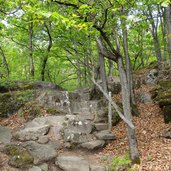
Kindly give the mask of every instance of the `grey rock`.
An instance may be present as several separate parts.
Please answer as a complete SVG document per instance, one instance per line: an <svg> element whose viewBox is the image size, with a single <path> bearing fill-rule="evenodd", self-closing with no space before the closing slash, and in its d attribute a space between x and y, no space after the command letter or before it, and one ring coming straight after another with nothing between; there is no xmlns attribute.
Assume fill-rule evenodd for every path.
<svg viewBox="0 0 171 171"><path fill-rule="evenodd" d="M57 155L56 148L55 150L54 146L47 144L39 144L33 141L30 141L26 142L22 144L30 153L32 155L34 159L34 164L39 164L43 162L48 161L56 157Z"/></svg>
<svg viewBox="0 0 171 171"><path fill-rule="evenodd" d="M101 140L115 140L116 139L115 135L107 130L103 131L101 131L95 134L96 137Z"/></svg>
<svg viewBox="0 0 171 171"><path fill-rule="evenodd" d="M12 134L11 135L11 130L8 128L0 126L0 143L7 144L11 142Z"/></svg>
<svg viewBox="0 0 171 171"><path fill-rule="evenodd" d="M33 167L28 169L28 171L42 171L42 169L41 168L37 166L33 166Z"/></svg>
<svg viewBox="0 0 171 171"><path fill-rule="evenodd" d="M83 143L80 145L82 147L90 150L94 150L102 147L105 145L105 141L103 140L94 140L94 141Z"/></svg>
<svg viewBox="0 0 171 171"><path fill-rule="evenodd" d="M70 120L72 121L68 121L68 125L67 126L69 130L71 130L76 133L81 133L90 134L92 131L92 123L91 121L83 120Z"/></svg>
<svg viewBox="0 0 171 171"><path fill-rule="evenodd" d="M61 91L55 90L51 91L45 90L47 91L42 91L39 96L36 100L38 100L40 104L46 107L52 108L57 110L62 112L61 113L61 114L68 113L70 113L70 105L69 96L67 91Z"/></svg>
<svg viewBox="0 0 171 171"><path fill-rule="evenodd" d="M139 94L138 94L136 98L139 102L144 103L148 103L152 102L151 94L149 93L143 92Z"/></svg>
<svg viewBox="0 0 171 171"><path fill-rule="evenodd" d="M40 136L45 135L48 133L50 126L51 125L43 125L45 126L30 127L32 128L28 127L30 128L26 128L15 133L14 136L15 138L22 141L37 140Z"/></svg>
<svg viewBox="0 0 171 171"><path fill-rule="evenodd" d="M48 171L48 164L46 163L44 163L38 166L40 167L42 171Z"/></svg>
<svg viewBox="0 0 171 171"><path fill-rule="evenodd" d="M95 127L97 131L107 130L108 128L108 124L106 123L95 123Z"/></svg>
<svg viewBox="0 0 171 171"><path fill-rule="evenodd" d="M170 129L168 130L167 130L164 132L162 136L165 138L171 139L171 129Z"/></svg>
<svg viewBox="0 0 171 171"><path fill-rule="evenodd" d="M76 133L71 130L67 129L65 129L64 132L64 141L67 142L77 143L77 144L86 142L91 141L95 139L94 135L90 134L81 133L80 131L80 133L76 132Z"/></svg>
<svg viewBox="0 0 171 171"><path fill-rule="evenodd" d="M70 156L60 155L62 156L57 157L57 159L55 163L57 165L62 169L65 171L90 171L90 169L89 162L84 159L84 158L76 156Z"/></svg>
<svg viewBox="0 0 171 171"><path fill-rule="evenodd" d="M104 166L94 165L90 165L90 171L106 171L106 168Z"/></svg>
<svg viewBox="0 0 171 171"><path fill-rule="evenodd" d="M38 143L43 144L49 143L48 142L49 140L47 136L40 136L38 140Z"/></svg>
<svg viewBox="0 0 171 171"><path fill-rule="evenodd" d="M153 70L150 70L149 74L148 74L146 79L146 83L152 85L156 83L158 76L158 71L155 69L151 69Z"/></svg>
<svg viewBox="0 0 171 171"><path fill-rule="evenodd" d="M65 116L49 116L45 117L41 117L33 119L32 121L26 124L26 128L30 128L31 126L31 128L39 126L50 125L51 127L48 133L48 137L57 141L62 139L61 134L61 129L63 129L63 124L65 120Z"/></svg>
<svg viewBox="0 0 171 171"><path fill-rule="evenodd" d="M26 128L33 127L41 126L45 125L56 126L62 126L63 121L64 123L65 117L66 116L49 116L45 117L40 117L33 119L30 123L29 121L26 125Z"/></svg>

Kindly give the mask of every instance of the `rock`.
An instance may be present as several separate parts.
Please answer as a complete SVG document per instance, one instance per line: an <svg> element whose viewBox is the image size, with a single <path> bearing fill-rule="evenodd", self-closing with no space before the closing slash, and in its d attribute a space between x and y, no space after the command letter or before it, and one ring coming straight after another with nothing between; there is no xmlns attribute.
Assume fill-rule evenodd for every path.
<svg viewBox="0 0 171 171"><path fill-rule="evenodd" d="M28 171L42 171L42 169L41 168L37 166L33 166L33 167L28 169Z"/></svg>
<svg viewBox="0 0 171 171"><path fill-rule="evenodd" d="M8 128L0 126L0 143L7 144L11 142L12 134L11 135L11 130Z"/></svg>
<svg viewBox="0 0 171 171"><path fill-rule="evenodd" d="M164 117L164 122L166 123L170 123L171 121L171 105L168 105L163 107Z"/></svg>
<svg viewBox="0 0 171 171"><path fill-rule="evenodd" d="M90 134L80 133L76 132L76 133L71 130L67 129L65 129L64 132L64 140L65 142L69 142L77 144L86 142L91 141L95 139L94 135Z"/></svg>
<svg viewBox="0 0 171 171"><path fill-rule="evenodd" d="M147 76L146 83L152 85L156 83L157 81L158 75L158 71L155 69L151 69L153 70L150 70L149 74Z"/></svg>
<svg viewBox="0 0 171 171"><path fill-rule="evenodd" d="M20 146L16 145L6 145L4 149L4 153L7 153L5 154L10 155L9 164L10 165L14 167L21 168L26 168L30 167L33 163L33 158L29 152Z"/></svg>
<svg viewBox="0 0 171 171"><path fill-rule="evenodd" d="M51 160L57 156L57 152L55 148L54 147L54 146L47 144L39 144L33 141L29 141L22 144L22 146L26 148L30 153L33 156L34 160L34 164L39 164L43 162Z"/></svg>
<svg viewBox="0 0 171 171"><path fill-rule="evenodd" d="M93 141L84 143L83 142L80 146L89 150L93 150L103 147L105 145L105 141L103 140L95 140Z"/></svg>
<svg viewBox="0 0 171 171"><path fill-rule="evenodd" d="M43 144L49 143L48 142L49 140L47 136L40 136L38 140L38 143Z"/></svg>
<svg viewBox="0 0 171 171"><path fill-rule="evenodd" d="M106 171L106 168L104 166L94 165L90 165L90 171Z"/></svg>
<svg viewBox="0 0 171 171"><path fill-rule="evenodd" d="M88 161L87 162L84 158L76 156L68 156L62 155L58 157L57 158L57 159L55 163L57 165L62 169L65 171L90 171L90 167Z"/></svg>
<svg viewBox="0 0 171 171"><path fill-rule="evenodd" d="M0 92L0 117L7 117L18 111L23 105L29 101L34 99L35 93L35 91L31 90L28 90L24 91L18 91L2 93L2 95Z"/></svg>
<svg viewBox="0 0 171 171"><path fill-rule="evenodd" d="M51 127L49 131L47 136L51 139L53 139L57 141L58 141L62 139L61 134L61 129L63 128L63 124L65 120L65 116L49 116L45 117L40 117L36 118L30 122L29 121L26 125L26 128L35 127L39 126L50 125Z"/></svg>
<svg viewBox="0 0 171 171"><path fill-rule="evenodd" d="M44 163L38 166L40 167L42 171L48 171L48 164L46 163Z"/></svg>
<svg viewBox="0 0 171 171"><path fill-rule="evenodd" d="M101 131L96 133L95 135L98 139L103 140L115 140L116 138L114 134L109 132L108 130L104 130L106 131Z"/></svg>
<svg viewBox="0 0 171 171"><path fill-rule="evenodd" d="M152 102L151 94L144 92L140 92L142 93L138 94L136 98L139 102L144 103L148 103Z"/></svg>
<svg viewBox="0 0 171 171"><path fill-rule="evenodd" d="M106 123L95 123L95 127L97 131L107 130L108 128L108 124Z"/></svg>
<svg viewBox="0 0 171 171"><path fill-rule="evenodd" d="M72 121L68 121L68 123L67 127L70 131L71 130L76 133L81 133L90 134L92 131L92 123L91 121L83 120L70 120Z"/></svg>
<svg viewBox="0 0 171 171"><path fill-rule="evenodd" d="M33 140L37 140L40 136L45 135L48 133L50 126L51 125L43 125L45 126L30 127L32 128L28 127L30 128L26 128L15 133L14 136L17 140L26 141Z"/></svg>
<svg viewBox="0 0 171 171"><path fill-rule="evenodd" d="M56 90L50 91L52 90L45 90L47 91L42 91L37 99L42 106L50 108L51 107L53 109L60 110L61 112L61 114L67 113L71 113L70 108L70 106L69 95L67 91L60 91Z"/></svg>
<svg viewBox="0 0 171 171"><path fill-rule="evenodd" d="M162 136L165 138L171 139L171 129L170 129L166 131L165 131Z"/></svg>

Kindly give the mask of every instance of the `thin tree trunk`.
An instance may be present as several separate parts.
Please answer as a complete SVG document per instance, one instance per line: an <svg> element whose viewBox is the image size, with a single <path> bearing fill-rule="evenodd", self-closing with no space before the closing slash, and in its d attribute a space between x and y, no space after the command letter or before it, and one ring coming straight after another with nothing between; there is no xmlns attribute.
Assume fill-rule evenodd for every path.
<svg viewBox="0 0 171 171"><path fill-rule="evenodd" d="M108 59L109 68L108 75L110 77L112 77L113 71L113 61L112 61Z"/></svg>
<svg viewBox="0 0 171 171"><path fill-rule="evenodd" d="M0 45L0 49L2 57L2 62L5 67L7 72L7 73L8 78L10 73L9 69L8 62L7 62L5 54L1 46Z"/></svg>
<svg viewBox="0 0 171 171"><path fill-rule="evenodd" d="M127 80L126 75L123 64L122 58L118 58L118 69L120 74L120 78L122 91L122 102L124 114L127 119L131 122L132 122L131 106L130 99L130 90L128 85L128 81ZM140 162L138 148L136 137L135 130L136 129L132 129L128 124L127 126L127 133L128 139L130 150L130 156L133 163L138 163Z"/></svg>
<svg viewBox="0 0 171 171"><path fill-rule="evenodd" d="M132 123L131 103L130 99L131 93L128 84L128 80L127 75L124 69L124 66L123 61L121 56L119 55L117 59L117 63L120 77L121 85L122 102L124 114L128 121L129 120ZM127 123L127 135L129 144L130 154L131 159L133 163L139 163L140 161L138 149L138 146L136 138L135 129L131 128ZM117 52L120 52L119 46L118 35L117 37L117 33L115 30L114 34L115 38L116 48Z"/></svg>
<svg viewBox="0 0 171 171"><path fill-rule="evenodd" d="M98 56L100 71L100 75L102 80L102 84L103 90L107 93L108 93L107 82L106 70L105 67L104 58L100 50L100 48L97 43L98 49Z"/></svg>
<svg viewBox="0 0 171 171"><path fill-rule="evenodd" d="M130 58L128 50L128 42L127 29L125 23L125 21L122 21L123 27L122 31L123 37L123 45L124 53L126 60L126 71L128 82L128 88L130 91L130 99L132 104L134 105L136 104L135 101L134 93L133 88L133 83L132 70Z"/></svg>
<svg viewBox="0 0 171 171"><path fill-rule="evenodd" d="M148 4L148 9L150 20L151 27L152 31L151 29L153 39L155 54L156 52L156 57L158 61L162 61L161 49L159 40L158 35L158 22L159 24L158 19L158 17L156 22L155 22L153 17L152 10Z"/></svg>
<svg viewBox="0 0 171 171"><path fill-rule="evenodd" d="M166 54L167 46L165 45L167 45L165 40L166 38L165 39L166 33L166 26L165 15L163 10L161 6L162 5L158 6L158 11L160 18L161 27L162 35L163 47L164 45L163 50L163 60L166 61Z"/></svg>
<svg viewBox="0 0 171 171"><path fill-rule="evenodd" d="M168 46L168 50L170 62L171 65L171 5L169 5L169 6L165 8L165 16L167 27L167 32Z"/></svg>
<svg viewBox="0 0 171 171"><path fill-rule="evenodd" d="M30 74L33 79L34 77L35 72L34 74L35 71L34 70L34 66L33 53L33 22L29 22L28 26L29 40L29 51L30 65Z"/></svg>
<svg viewBox="0 0 171 171"><path fill-rule="evenodd" d="M49 42L46 54L43 60L41 72L41 81L45 81L45 71L48 59L50 51L52 47L52 39L50 31L51 33L51 24L50 22L50 27L47 26L45 22L45 26L48 36Z"/></svg>

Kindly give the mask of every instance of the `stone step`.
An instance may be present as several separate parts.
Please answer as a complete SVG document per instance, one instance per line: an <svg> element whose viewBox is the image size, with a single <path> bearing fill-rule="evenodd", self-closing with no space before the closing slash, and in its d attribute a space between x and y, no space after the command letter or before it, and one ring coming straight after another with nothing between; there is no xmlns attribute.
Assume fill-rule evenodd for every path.
<svg viewBox="0 0 171 171"><path fill-rule="evenodd" d="M96 140L92 141L84 143L81 144L80 147L90 150L95 150L100 148L104 146L105 145L105 141L103 140Z"/></svg>
<svg viewBox="0 0 171 171"><path fill-rule="evenodd" d="M100 140L116 140L116 138L114 134L107 130L103 130L105 131L100 131L96 133L95 134L96 138Z"/></svg>
<svg viewBox="0 0 171 171"><path fill-rule="evenodd" d="M98 164L99 165L93 164L92 165L89 161L82 157L77 155L78 156L74 155L68 155L63 154L59 155L56 159L55 164L60 168L65 171L109 171L109 170L107 166L102 166Z"/></svg>

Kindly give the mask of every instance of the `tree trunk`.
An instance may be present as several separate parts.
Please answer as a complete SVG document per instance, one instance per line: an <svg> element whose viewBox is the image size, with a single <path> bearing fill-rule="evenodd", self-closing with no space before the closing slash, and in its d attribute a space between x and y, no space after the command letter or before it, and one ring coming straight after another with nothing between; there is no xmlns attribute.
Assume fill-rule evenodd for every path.
<svg viewBox="0 0 171 171"><path fill-rule="evenodd" d="M171 65L171 5L169 5L169 6L165 8L165 16L167 28L167 32L168 46L168 50L170 62Z"/></svg>
<svg viewBox="0 0 171 171"><path fill-rule="evenodd" d="M157 21L155 23L153 16L151 7L148 5L149 19L150 17L151 30L153 39L155 54L156 52L156 57L158 61L162 61L161 49L159 40L158 35L158 26L159 22L157 17Z"/></svg>
<svg viewBox="0 0 171 171"><path fill-rule="evenodd" d="M131 106L130 99L130 90L128 85L128 81L127 80L126 75L123 64L122 57L118 58L118 68L120 76L121 85L122 91L122 102L124 114L127 119L131 122L132 122ZM139 155L137 142L136 138L135 129L133 129L129 126L127 124L127 133L129 145L130 151L130 156L133 163L139 163L140 161Z"/></svg>
<svg viewBox="0 0 171 171"><path fill-rule="evenodd" d="M126 71L128 82L128 88L130 91L130 99L132 104L134 105L136 104L135 99L133 88L133 81L132 70L130 58L128 50L128 42L127 29L125 23L125 21L122 21L123 27L122 31L123 37L123 45L124 53L126 60Z"/></svg>
<svg viewBox="0 0 171 171"><path fill-rule="evenodd" d="M34 66L33 53L33 23L31 22L29 22L28 26L29 40L29 51L30 65L30 74L33 79L34 77L35 72L34 74L35 71L34 70Z"/></svg>
<svg viewBox="0 0 171 171"><path fill-rule="evenodd" d="M49 28L46 24L45 22L45 27L48 35L48 39L49 43L48 45L46 54L43 60L41 71L41 81L45 81L45 71L48 59L50 51L52 47L52 39L50 31L51 33L51 22Z"/></svg>
<svg viewBox="0 0 171 171"><path fill-rule="evenodd" d="M105 67L104 58L100 50L100 48L97 43L98 49L98 60L99 64L100 74L102 80L102 84L103 90L107 93L108 93L107 80L106 72Z"/></svg>
<svg viewBox="0 0 171 171"><path fill-rule="evenodd" d="M7 72L7 76L9 77L10 71L9 72L9 67L7 62L5 54L1 46L0 49L2 57L2 62L5 67Z"/></svg>

